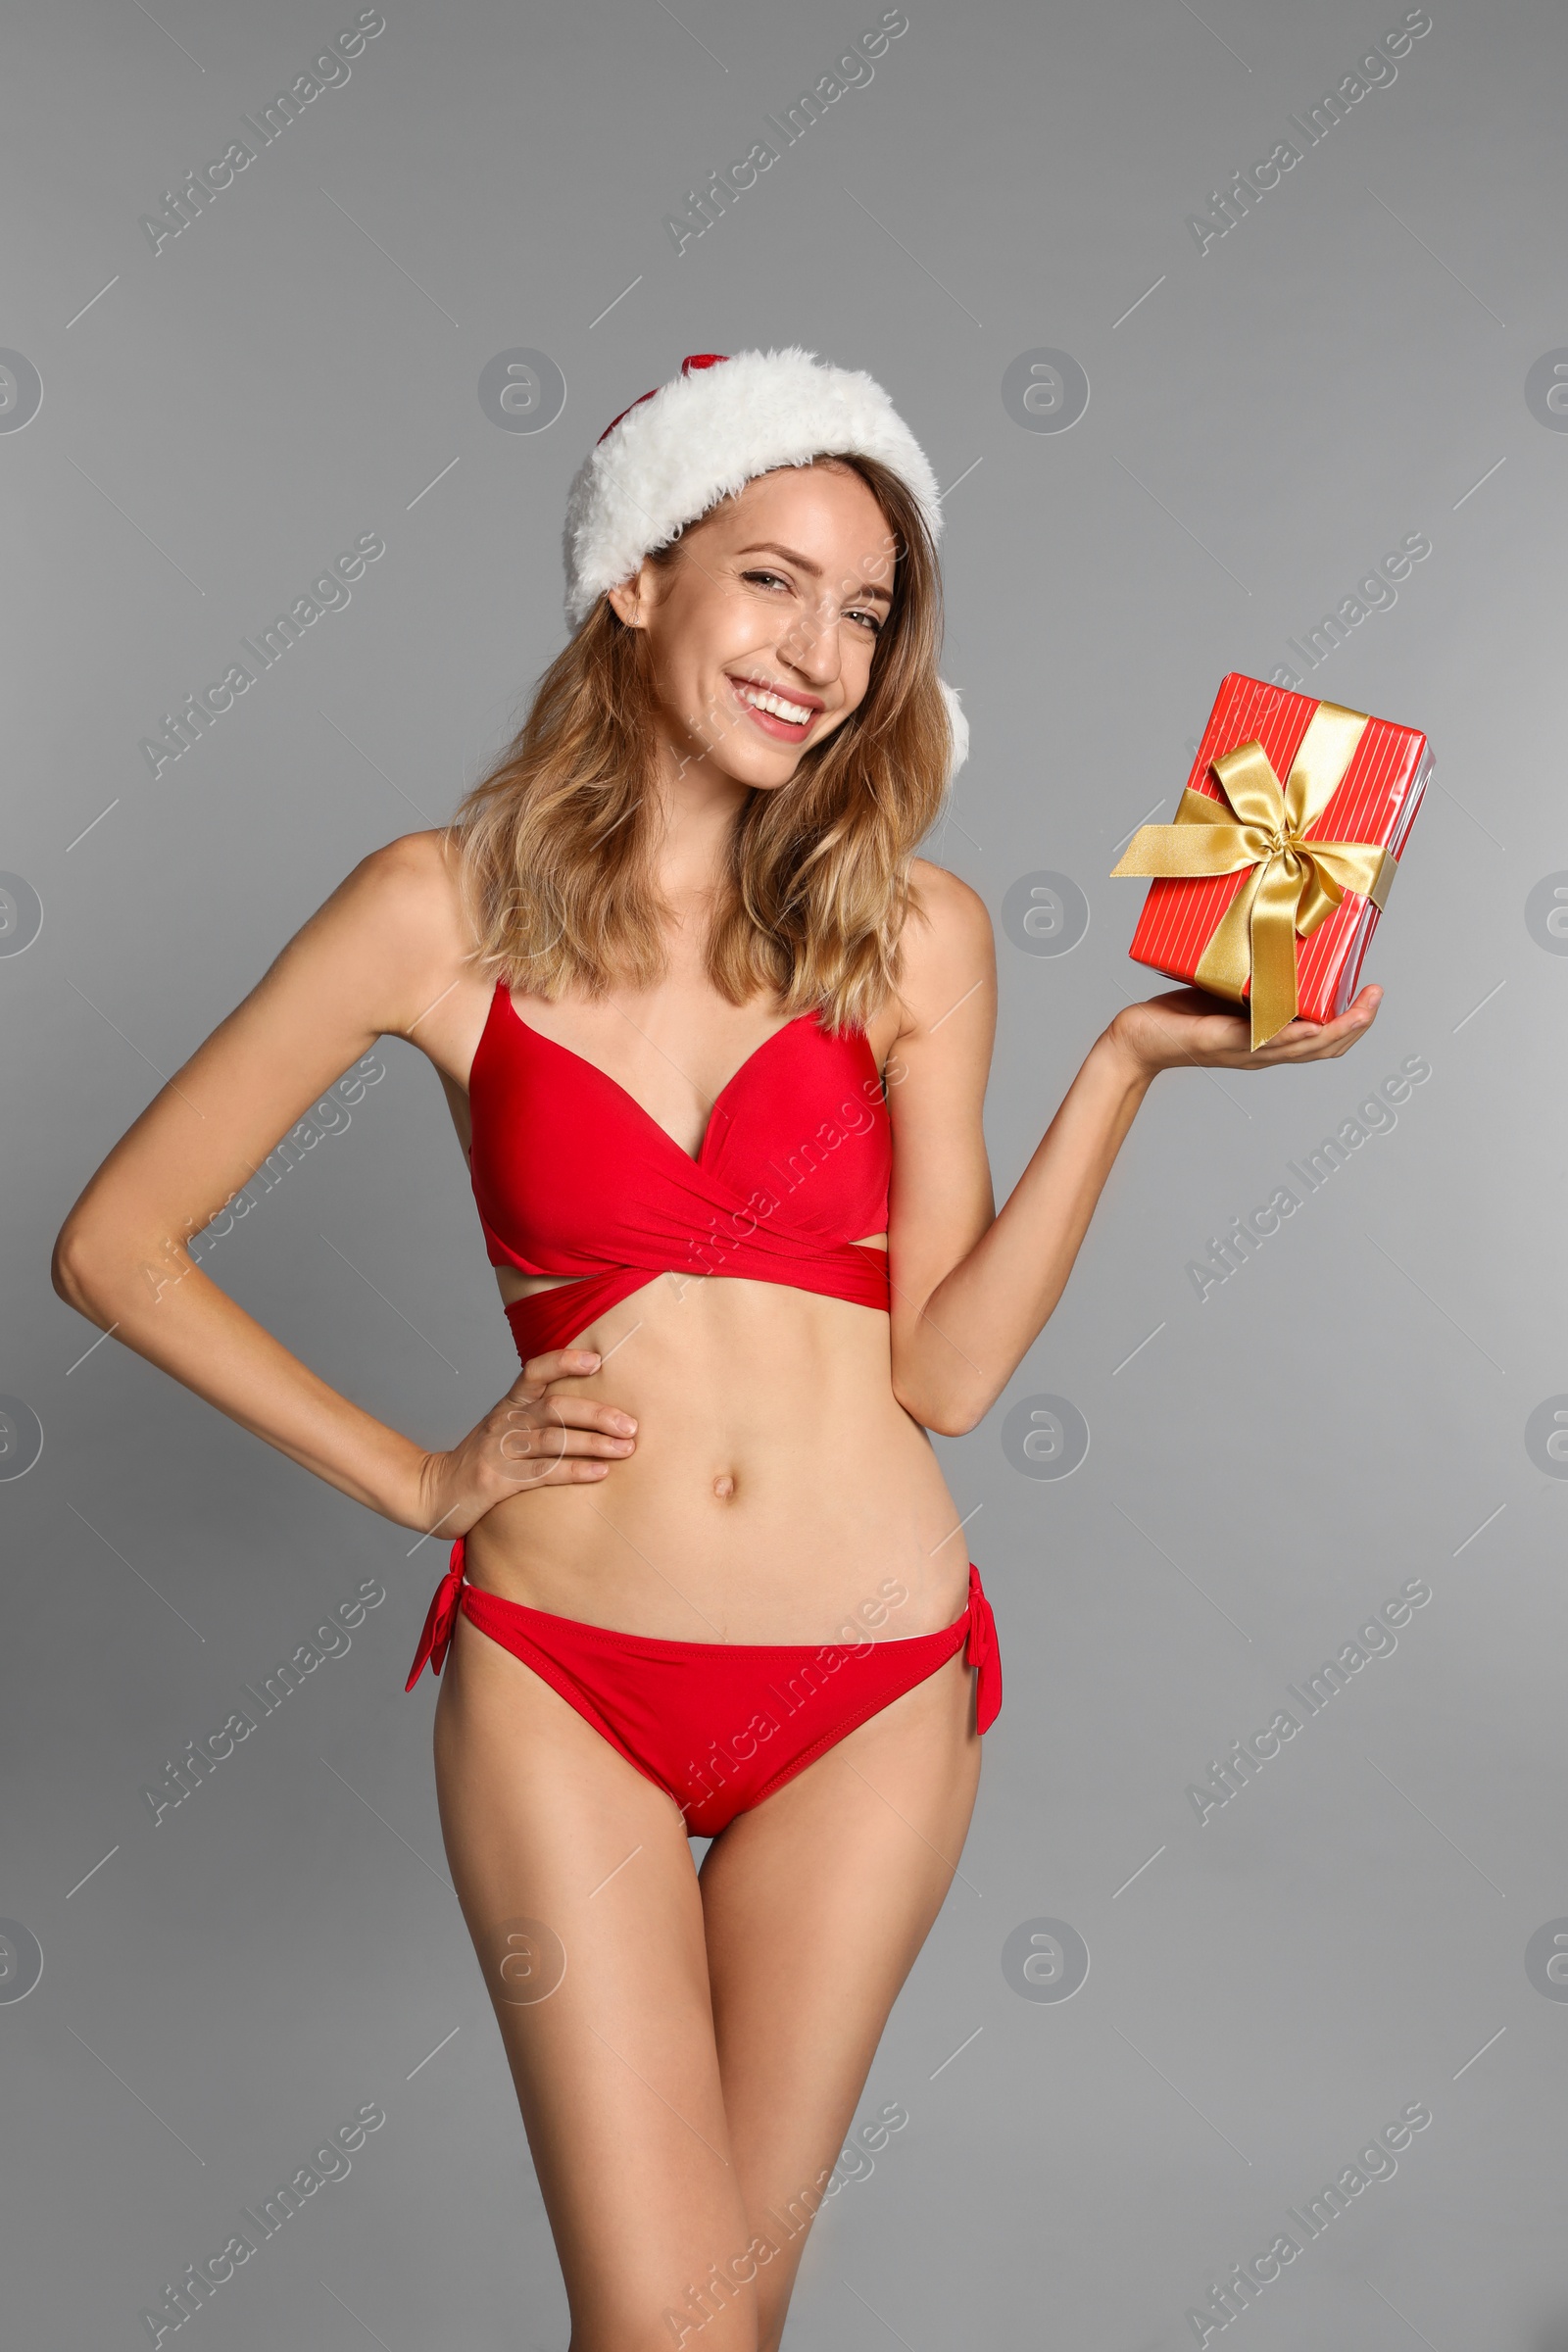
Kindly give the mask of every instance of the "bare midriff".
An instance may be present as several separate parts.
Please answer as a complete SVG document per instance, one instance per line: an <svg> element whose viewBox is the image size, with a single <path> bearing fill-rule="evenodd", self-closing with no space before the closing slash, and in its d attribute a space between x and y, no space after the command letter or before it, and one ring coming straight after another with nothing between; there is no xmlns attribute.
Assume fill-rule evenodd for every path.
<svg viewBox="0 0 1568 2352"><path fill-rule="evenodd" d="M557 1383L553 1394L591 1394L636 1418L635 1448L595 1481L528 1489L493 1507L466 1538L467 1572L472 1583L538 1609L610 1628L676 1641L790 1643L902 1638L937 1631L961 1614L967 1590L969 1550L929 1437L894 1397L887 1313L764 1281L667 1274L655 1277L572 1338L606 1359L594 1376ZM497 1268L504 1301L563 1285Z"/></svg>

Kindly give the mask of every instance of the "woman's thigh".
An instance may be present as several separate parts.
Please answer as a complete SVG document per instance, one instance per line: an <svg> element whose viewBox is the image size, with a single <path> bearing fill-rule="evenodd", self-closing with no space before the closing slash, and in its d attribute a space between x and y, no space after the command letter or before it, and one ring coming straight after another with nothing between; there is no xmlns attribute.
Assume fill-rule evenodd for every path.
<svg viewBox="0 0 1568 2352"><path fill-rule="evenodd" d="M709 1850L701 1875L710 1980L729 2142L752 2237L769 2237L778 2250L758 2272L760 2346L776 2344L809 2220L849 2130L891 2007L943 1903L967 1831L978 1786L981 1740L973 1731L973 1674L960 1655L851 1735L755 1810L739 1817Z"/></svg>
<svg viewBox="0 0 1568 2352"><path fill-rule="evenodd" d="M572 2316L572 2352L638 2352L676 2340L666 2312L710 2313L700 2336L705 2352L751 2352L756 2342L755 2290L734 2280L749 2237L716 2060L701 1893L678 1808L525 1666L460 1615L436 1709L433 1743L443 1835L457 1891L491 1994L563 2268ZM689 2290L709 2280L729 2265L728 2283L689 2308Z"/></svg>

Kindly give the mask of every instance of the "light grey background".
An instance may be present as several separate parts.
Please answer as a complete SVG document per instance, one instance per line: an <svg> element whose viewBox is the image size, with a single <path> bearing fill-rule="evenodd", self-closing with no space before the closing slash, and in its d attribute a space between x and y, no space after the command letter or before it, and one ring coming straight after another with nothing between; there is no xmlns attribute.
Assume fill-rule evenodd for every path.
<svg viewBox="0 0 1568 2352"><path fill-rule="evenodd" d="M1004 1198L1095 1035L1145 979L1125 956L1143 887L1105 879L1125 834L1174 802L1221 673L1263 675L1407 533L1433 552L1312 675L1312 690L1428 730L1440 764L1368 970L1389 993L1356 1054L1311 1072L1161 1078L1129 1140L1061 1307L984 1426L941 1452L1000 1618L1007 1690L961 1875L884 2037L864 2108L902 2100L911 2122L816 2223L791 2327L802 2347L1193 2343L1187 2313L1411 2102L1435 2120L1237 2322L1253 2350L1568 2346L1561 2236L1568 2009L1526 1975L1526 1943L1567 1911L1561 1474L1525 1423L1568 1384L1562 1318L1565 1147L1557 1078L1568 965L1527 896L1568 866L1560 689L1568 438L1526 404L1527 371L1566 345L1561 10L1432 0L1433 29L1244 220L1202 251L1186 221L1403 18L1397 0L1143 0L1118 8L908 8L908 29L728 214L677 255L662 217L754 142L881 12L602 0L550 12L387 0L385 32L156 257L138 221L354 20L354 6L67 3L14 26L0 164L12 231L1 340L39 371L42 409L0 444L11 700L1 863L38 894L42 932L1 965L7 1159L0 1388L38 1416L43 1455L0 1495L7 1550L3 1914L38 1939L42 1980L0 2010L9 2341L25 2348L147 2342L139 2315L368 2100L386 2126L180 2332L213 2350L563 2346L565 2307L501 2048L443 1863L428 1752L432 1688L401 1689L440 1559L220 1418L69 1311L48 1285L51 1236L98 1158L366 850L449 812L562 640L560 531L569 474L605 423L692 351L796 342L885 383L948 486L946 674L964 692L974 751L935 849L997 913L1004 1004L987 1128ZM380 1086L212 1253L212 1273L329 1381L426 1443L448 1442L503 1392L514 1362L438 1084L395 1042ZM362 532L387 554L192 751L153 781L137 743ZM1185 1265L1409 1055L1433 1074L1250 1263L1200 1302ZM140 1790L368 1577L387 1601L191 1798L155 1825ZM1433 1598L1238 1796L1200 1824L1187 1789L1412 1577ZM480 370L509 349L547 353L568 388L548 431L501 431L479 407ZM1091 921L1067 956L1024 954L1000 929L1010 885L1045 870L1078 885ZM1007 368L1041 348L1070 354L1092 391L1070 431L1024 430L1002 401ZM1066 1480L1020 1476L1002 1446L1007 1413L1036 1396L1066 1398L1091 1442ZM1002 1966L1009 1936L1051 1919L1084 1939L1090 1973L1067 2002L1021 1997Z"/></svg>

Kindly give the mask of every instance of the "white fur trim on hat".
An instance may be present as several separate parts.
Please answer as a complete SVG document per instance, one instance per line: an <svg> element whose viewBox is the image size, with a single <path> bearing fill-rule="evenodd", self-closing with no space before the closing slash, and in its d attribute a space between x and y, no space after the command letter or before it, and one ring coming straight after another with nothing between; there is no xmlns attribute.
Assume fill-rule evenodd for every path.
<svg viewBox="0 0 1568 2352"><path fill-rule="evenodd" d="M938 679L946 706L952 739L952 754L948 780L950 784L967 760L969 748L969 729L966 717L960 707L958 692L945 681Z"/></svg>
<svg viewBox="0 0 1568 2352"><path fill-rule="evenodd" d="M704 365L683 364L682 372L626 410L580 466L569 492L564 545L567 580L566 616L575 629L605 592L631 577L645 557L756 476L785 465L806 466L818 456L859 454L880 461L906 482L936 544L943 525L939 487L928 460L883 389L867 372L834 368L797 346L780 350L747 351ZM953 775L968 756L968 726L953 689L942 683L953 739Z"/></svg>

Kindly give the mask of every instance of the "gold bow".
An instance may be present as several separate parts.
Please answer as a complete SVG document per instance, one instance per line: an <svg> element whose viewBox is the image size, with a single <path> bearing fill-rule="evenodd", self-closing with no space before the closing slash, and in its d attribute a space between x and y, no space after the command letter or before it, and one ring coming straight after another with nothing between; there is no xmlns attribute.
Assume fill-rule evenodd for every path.
<svg viewBox="0 0 1568 2352"><path fill-rule="evenodd" d="M1298 1015L1296 936L1308 937L1351 889L1383 908L1397 862L1377 844L1303 839L1344 777L1369 715L1326 702L1317 703L1283 789L1260 742L1251 739L1209 762L1229 805L1185 789L1174 824L1140 827L1112 876L1199 877L1251 869L1206 948L1195 975L1196 985L1242 1004L1250 978L1250 1045L1255 1052Z"/></svg>

